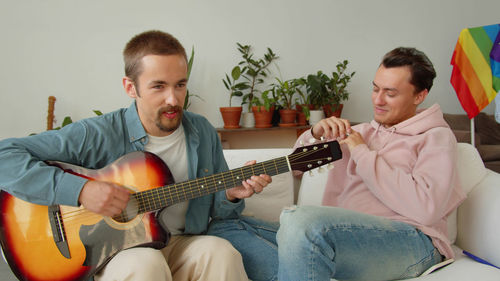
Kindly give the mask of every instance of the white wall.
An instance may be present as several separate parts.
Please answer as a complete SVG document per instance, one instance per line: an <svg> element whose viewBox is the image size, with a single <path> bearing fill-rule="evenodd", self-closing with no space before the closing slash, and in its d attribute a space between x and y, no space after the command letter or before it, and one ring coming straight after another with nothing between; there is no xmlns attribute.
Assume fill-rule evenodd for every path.
<svg viewBox="0 0 500 281"><path fill-rule="evenodd" d="M330 72L339 60L350 59L350 69L358 72L349 88L352 94L344 109L343 116L354 121L368 121L372 116L369 95L373 76L382 55L396 46L413 46L425 51L435 65L438 75L426 105L438 102L446 113L464 113L449 82L451 70L450 59L460 30L469 27L499 23L500 0L423 0L417 1L395 0L362 1L350 0L259 0L251 1L229 0L138 1L126 0L21 0L3 0L0 4L0 80L0 138L25 136L30 133L44 131L46 126L47 96L57 96L56 108L57 126L67 114L76 120L93 115L92 109L99 109L105 112L128 106L131 100L124 94L120 83L123 73L122 50L127 41L134 35L145 30L160 29L171 33L180 40L188 51L194 46L196 54L189 88L191 92L202 96L205 101L194 100L190 110L203 114L217 127L223 125L218 108L227 105L228 97L221 80L239 59L235 42L253 45L259 57L270 46L280 57L278 63L283 79L295 78L320 70ZM491 105L485 112L493 113Z"/></svg>

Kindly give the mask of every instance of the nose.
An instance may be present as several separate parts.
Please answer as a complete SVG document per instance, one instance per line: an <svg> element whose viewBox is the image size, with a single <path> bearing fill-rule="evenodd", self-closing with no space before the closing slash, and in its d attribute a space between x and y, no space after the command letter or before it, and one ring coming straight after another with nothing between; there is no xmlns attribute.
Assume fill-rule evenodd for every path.
<svg viewBox="0 0 500 281"><path fill-rule="evenodd" d="M385 103L385 94L382 92L374 92L373 95L373 103L377 105L384 105Z"/></svg>
<svg viewBox="0 0 500 281"><path fill-rule="evenodd" d="M175 90L172 88L170 87L166 89L165 94L164 100L167 105L176 106L180 105L179 104L178 98L177 98Z"/></svg>

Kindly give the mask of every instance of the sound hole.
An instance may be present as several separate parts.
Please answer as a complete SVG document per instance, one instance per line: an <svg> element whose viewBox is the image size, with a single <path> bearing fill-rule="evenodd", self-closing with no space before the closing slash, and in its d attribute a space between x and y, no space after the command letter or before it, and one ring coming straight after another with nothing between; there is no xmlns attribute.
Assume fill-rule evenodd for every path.
<svg viewBox="0 0 500 281"><path fill-rule="evenodd" d="M134 219L138 214L138 205L137 200L134 196L130 196L129 202L128 203L125 209L120 214L113 217L113 221L114 220L120 223L126 223Z"/></svg>

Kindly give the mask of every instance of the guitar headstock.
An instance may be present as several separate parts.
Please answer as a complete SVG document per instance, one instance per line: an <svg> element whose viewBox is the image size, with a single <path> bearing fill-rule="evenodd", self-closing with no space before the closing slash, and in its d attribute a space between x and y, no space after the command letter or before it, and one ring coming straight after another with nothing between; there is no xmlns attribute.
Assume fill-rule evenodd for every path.
<svg viewBox="0 0 500 281"><path fill-rule="evenodd" d="M339 143L336 141L331 141L325 142L302 147L295 149L293 153L288 156L289 162L292 170L297 170L305 172L321 166L332 162L342 158L342 154Z"/></svg>

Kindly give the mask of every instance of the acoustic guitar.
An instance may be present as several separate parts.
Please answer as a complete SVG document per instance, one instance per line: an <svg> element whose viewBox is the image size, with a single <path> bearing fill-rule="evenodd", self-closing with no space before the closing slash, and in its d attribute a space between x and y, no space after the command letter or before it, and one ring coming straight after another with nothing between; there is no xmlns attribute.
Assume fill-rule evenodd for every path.
<svg viewBox="0 0 500 281"><path fill-rule="evenodd" d="M59 205L45 206L29 203L15 197L4 191L0 191L0 242L6 261L19 280L87 280L99 270L115 255L122 250L134 247L144 247L163 248L168 241L169 234L161 228L156 218L157 211L167 206L241 185L242 181L254 175L265 174L272 176L294 170L307 171L329 163L341 158L342 154L337 140L298 148L290 155L196 179L173 184L173 178L166 164L156 155L146 152L133 152L123 156L104 168L97 170L92 170L60 162L49 162L68 172L88 179L111 182L128 187L131 191L129 203L122 213L114 217L101 216L84 208Z"/></svg>

